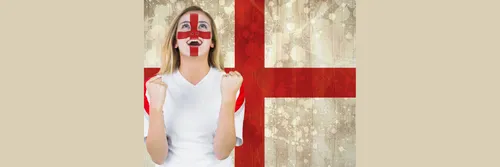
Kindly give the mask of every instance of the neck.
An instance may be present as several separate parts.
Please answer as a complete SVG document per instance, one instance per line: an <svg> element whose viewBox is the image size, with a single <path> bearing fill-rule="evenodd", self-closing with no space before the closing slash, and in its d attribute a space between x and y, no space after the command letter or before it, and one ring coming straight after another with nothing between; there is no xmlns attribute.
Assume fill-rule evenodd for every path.
<svg viewBox="0 0 500 167"><path fill-rule="evenodd" d="M179 71L184 77L190 81L190 82L195 83L199 82L209 71L210 69L210 65L209 67L207 57L209 56L195 56L197 57L191 56L183 56L181 55Z"/></svg>

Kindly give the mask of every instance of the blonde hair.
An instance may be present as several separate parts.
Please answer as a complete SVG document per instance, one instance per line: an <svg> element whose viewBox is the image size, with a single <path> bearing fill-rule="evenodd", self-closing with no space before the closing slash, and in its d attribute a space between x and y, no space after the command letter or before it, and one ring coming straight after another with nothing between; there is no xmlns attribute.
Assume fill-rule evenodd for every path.
<svg viewBox="0 0 500 167"><path fill-rule="evenodd" d="M214 21L212 17L204 10L197 6L191 6L186 8L178 15L176 17L171 24L168 32L165 37L165 42L162 49L160 71L159 69L158 75L167 74L171 74L180 67L180 53L178 49L174 47L176 43L176 39L177 33L178 23L181 17L185 14L192 11L199 11L205 14L209 18L212 32L212 42L215 46L209 50L208 61L209 66L214 67L220 70L224 70L224 62L223 57L220 56L220 47L216 26Z"/></svg>

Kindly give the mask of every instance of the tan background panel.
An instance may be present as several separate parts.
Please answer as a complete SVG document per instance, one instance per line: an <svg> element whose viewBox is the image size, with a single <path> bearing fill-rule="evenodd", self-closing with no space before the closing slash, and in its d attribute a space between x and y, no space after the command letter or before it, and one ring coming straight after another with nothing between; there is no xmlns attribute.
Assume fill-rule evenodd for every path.
<svg viewBox="0 0 500 167"><path fill-rule="evenodd" d="M139 32L143 30L142 1L102 0L68 1L63 0L29 1L1 0L0 5L0 74L2 81L0 88L0 131L3 137L0 141L0 167L139 167L143 165L143 140L141 136L143 129L142 110L143 58L139 55L143 53L143 35Z"/></svg>
<svg viewBox="0 0 500 167"><path fill-rule="evenodd" d="M500 148L499 115L500 108L498 101L500 78L496 77L500 70L497 64L499 52L496 41L499 37L500 23L493 21L499 14L497 8L498 2L482 0L476 1L435 1L431 0L415 1L381 0L382 1L359 0L357 7L357 107L357 167L443 167L500 166L498 158Z"/></svg>
<svg viewBox="0 0 500 167"><path fill-rule="evenodd" d="M500 139L497 128L500 108L497 104L500 83L497 77L499 52L496 46L500 28L496 20L498 3L494 1L358 1L357 6L356 63L357 67L356 130L356 167L382 166L387 167L500 166L496 157ZM144 21L142 14L143 4L139 1L79 1L75 4L55 0L49 1L0 1L0 59L1 75L4 79L1 87L0 130L4 135L0 143L1 166L37 166L60 167L72 166L135 167L143 165L142 116L142 98L137 94L142 94L142 75L144 46L142 30Z"/></svg>

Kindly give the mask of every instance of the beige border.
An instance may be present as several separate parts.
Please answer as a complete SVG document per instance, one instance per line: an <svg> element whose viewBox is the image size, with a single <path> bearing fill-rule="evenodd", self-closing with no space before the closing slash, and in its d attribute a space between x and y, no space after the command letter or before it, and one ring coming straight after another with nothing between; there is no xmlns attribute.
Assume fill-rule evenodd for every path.
<svg viewBox="0 0 500 167"><path fill-rule="evenodd" d="M0 1L0 56L2 83L0 94L2 95L0 123L2 137L0 148L0 167L138 167L143 165L143 140L141 136L143 129L142 90L143 76L143 1L105 0L85 1Z"/></svg>
<svg viewBox="0 0 500 167"><path fill-rule="evenodd" d="M0 166L67 166L78 167L101 166L137 167L143 165L142 120L142 88L143 38L142 1L79 1L71 5L67 2L39 1L0 1L0 46L1 63L3 80L1 90L2 97L0 123L1 131L4 136L0 143ZM499 13L494 14L498 5L472 1L362 1L357 4L357 66L358 70L357 121L357 167L382 166L386 167L459 166L500 166L497 156L499 151L498 118L498 74L498 46L499 26L495 24Z"/></svg>
<svg viewBox="0 0 500 167"><path fill-rule="evenodd" d="M498 46L499 28L497 18L500 14L497 9L498 5L486 3L491 1L400 1L396 0L382 1L359 0L357 4L357 39L356 44L357 54L357 167L443 167L500 166L498 158L500 146L499 125L499 72L498 60L499 56Z"/></svg>

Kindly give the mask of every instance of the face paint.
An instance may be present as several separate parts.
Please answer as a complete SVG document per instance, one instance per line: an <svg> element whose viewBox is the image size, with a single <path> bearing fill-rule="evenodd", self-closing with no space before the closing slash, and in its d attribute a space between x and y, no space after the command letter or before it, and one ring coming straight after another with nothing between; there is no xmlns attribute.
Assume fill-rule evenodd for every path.
<svg viewBox="0 0 500 167"><path fill-rule="evenodd" d="M178 39L199 40L199 38L206 39L211 39L211 33L209 32L199 31L198 29L198 25L199 15L195 13L191 13L190 16L190 31L182 32L177 32L177 39ZM189 45L190 51L190 56L199 56L198 50L202 43L198 44L200 45L195 46ZM202 41L200 39L200 42L204 42Z"/></svg>

